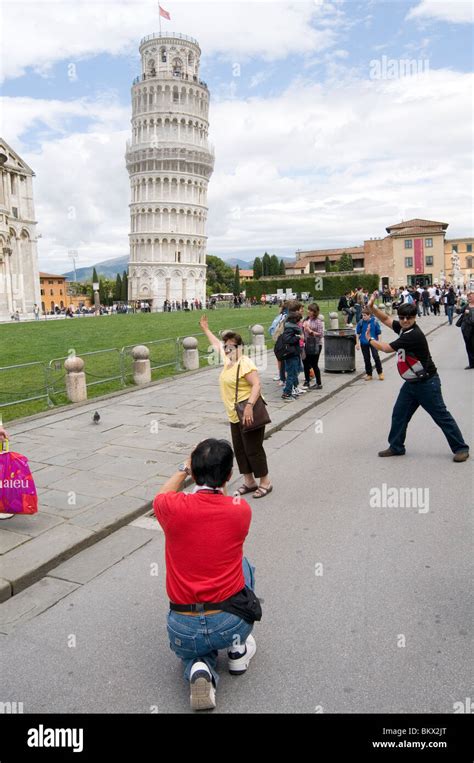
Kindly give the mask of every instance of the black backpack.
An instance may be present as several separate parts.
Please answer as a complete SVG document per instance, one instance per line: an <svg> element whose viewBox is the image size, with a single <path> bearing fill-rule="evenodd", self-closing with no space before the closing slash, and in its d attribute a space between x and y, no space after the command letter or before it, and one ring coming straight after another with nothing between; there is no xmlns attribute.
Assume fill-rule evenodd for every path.
<svg viewBox="0 0 474 763"><path fill-rule="evenodd" d="M286 343L283 340L283 334L280 334L277 339L274 346L274 353L276 357L280 361L284 359L284 355L286 347Z"/></svg>
<svg viewBox="0 0 474 763"><path fill-rule="evenodd" d="M274 353L277 359L281 361L297 354L297 349L295 345L291 345L287 343L284 339L284 335L282 333L277 339L274 346Z"/></svg>

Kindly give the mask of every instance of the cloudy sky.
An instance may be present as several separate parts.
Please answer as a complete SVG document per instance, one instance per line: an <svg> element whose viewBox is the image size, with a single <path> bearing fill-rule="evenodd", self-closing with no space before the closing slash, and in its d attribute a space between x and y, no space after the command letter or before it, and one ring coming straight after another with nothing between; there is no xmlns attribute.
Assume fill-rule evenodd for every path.
<svg viewBox="0 0 474 763"><path fill-rule="evenodd" d="M326 0L210 2L162 0L162 5L171 15L171 22L163 21L163 31L176 31L198 38L202 51L200 75L211 91L210 140L215 145L216 163L209 189L208 252L226 258L252 259L265 251L291 257L295 250L359 244L366 238L385 235L386 226L415 216L449 222L448 237L472 235L472 3L446 0ZM141 37L158 30L157 0L14 0L2 8L2 97L0 133L36 172L34 187L41 270L69 271L68 250L78 250L80 267L128 253L129 183L124 158L126 138L130 137L130 85L140 70L138 47Z"/></svg>

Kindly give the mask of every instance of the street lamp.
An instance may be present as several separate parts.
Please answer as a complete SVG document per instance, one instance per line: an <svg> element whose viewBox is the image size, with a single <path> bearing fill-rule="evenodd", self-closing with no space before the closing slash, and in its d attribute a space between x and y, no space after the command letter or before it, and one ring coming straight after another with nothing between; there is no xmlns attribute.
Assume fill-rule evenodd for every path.
<svg viewBox="0 0 474 763"><path fill-rule="evenodd" d="M76 250L69 250L68 253L69 258L72 259L73 264L74 276L74 281L77 282L76 265L76 261L78 258L78 251Z"/></svg>
<svg viewBox="0 0 474 763"><path fill-rule="evenodd" d="M99 287L99 283L97 282L93 282L94 300L94 306L96 314L100 314L100 306Z"/></svg>

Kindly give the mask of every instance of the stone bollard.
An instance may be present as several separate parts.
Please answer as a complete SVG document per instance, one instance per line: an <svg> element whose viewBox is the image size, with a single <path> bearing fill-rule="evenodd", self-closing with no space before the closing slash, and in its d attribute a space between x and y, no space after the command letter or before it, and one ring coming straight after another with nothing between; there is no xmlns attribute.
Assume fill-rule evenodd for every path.
<svg viewBox="0 0 474 763"><path fill-rule="evenodd" d="M265 346L265 341L264 330L263 326L259 324L255 324L255 325L251 327L252 337L252 346L262 348Z"/></svg>
<svg viewBox="0 0 474 763"><path fill-rule="evenodd" d="M70 402L80 402L87 399L87 395L86 376L83 370L84 366L84 362L79 356L73 356L66 359L64 365L67 374L66 377L66 395Z"/></svg>
<svg viewBox="0 0 474 763"><path fill-rule="evenodd" d="M195 370L199 369L199 363L198 340L194 337L187 337L182 340L183 350L183 363L185 370Z"/></svg>
<svg viewBox="0 0 474 763"><path fill-rule="evenodd" d="M336 312L330 312L329 315L330 327L329 325L330 330L337 329L339 328L339 322L338 313Z"/></svg>
<svg viewBox="0 0 474 763"><path fill-rule="evenodd" d="M138 345L133 348L131 352L133 359L133 382L137 385L142 385L151 382L151 366L149 358L150 353L149 348L143 345Z"/></svg>

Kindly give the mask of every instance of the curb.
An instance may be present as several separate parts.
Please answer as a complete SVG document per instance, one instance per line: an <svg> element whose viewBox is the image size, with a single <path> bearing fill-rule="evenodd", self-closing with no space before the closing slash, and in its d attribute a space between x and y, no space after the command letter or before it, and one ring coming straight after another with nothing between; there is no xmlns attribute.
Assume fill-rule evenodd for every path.
<svg viewBox="0 0 474 763"><path fill-rule="evenodd" d="M42 563L35 569L29 570L13 581L6 579L0 579L0 602L9 600L14 596L40 580L52 569L60 563L66 561L85 549L89 548L139 517L149 515L152 508L152 501L148 501L138 508L132 510L115 521L108 526L72 544L68 548L58 552L47 561ZM279 423L268 428L265 434L265 440L301 416L325 402L360 379L365 375L365 371L351 377L347 382L325 395L302 407ZM48 416L53 415L53 411L48 411L20 420L15 420L15 425L21 422L25 423ZM178 378L183 378L182 374L178 377L171 377L138 387L140 390L150 387ZM101 400L115 397L135 390L131 389L112 393L100 397ZM429 336L443 326L448 324L446 320L424 334ZM85 401L72 406L83 409L87 405L92 401ZM183 484L184 490L194 483L188 477ZM395 356L391 355L381 360L383 364L389 362ZM191 375L207 369L198 369L186 373ZM71 406L64 406L63 411L71 410ZM55 409L54 414L61 412L60 409ZM238 476L235 481L239 480Z"/></svg>

